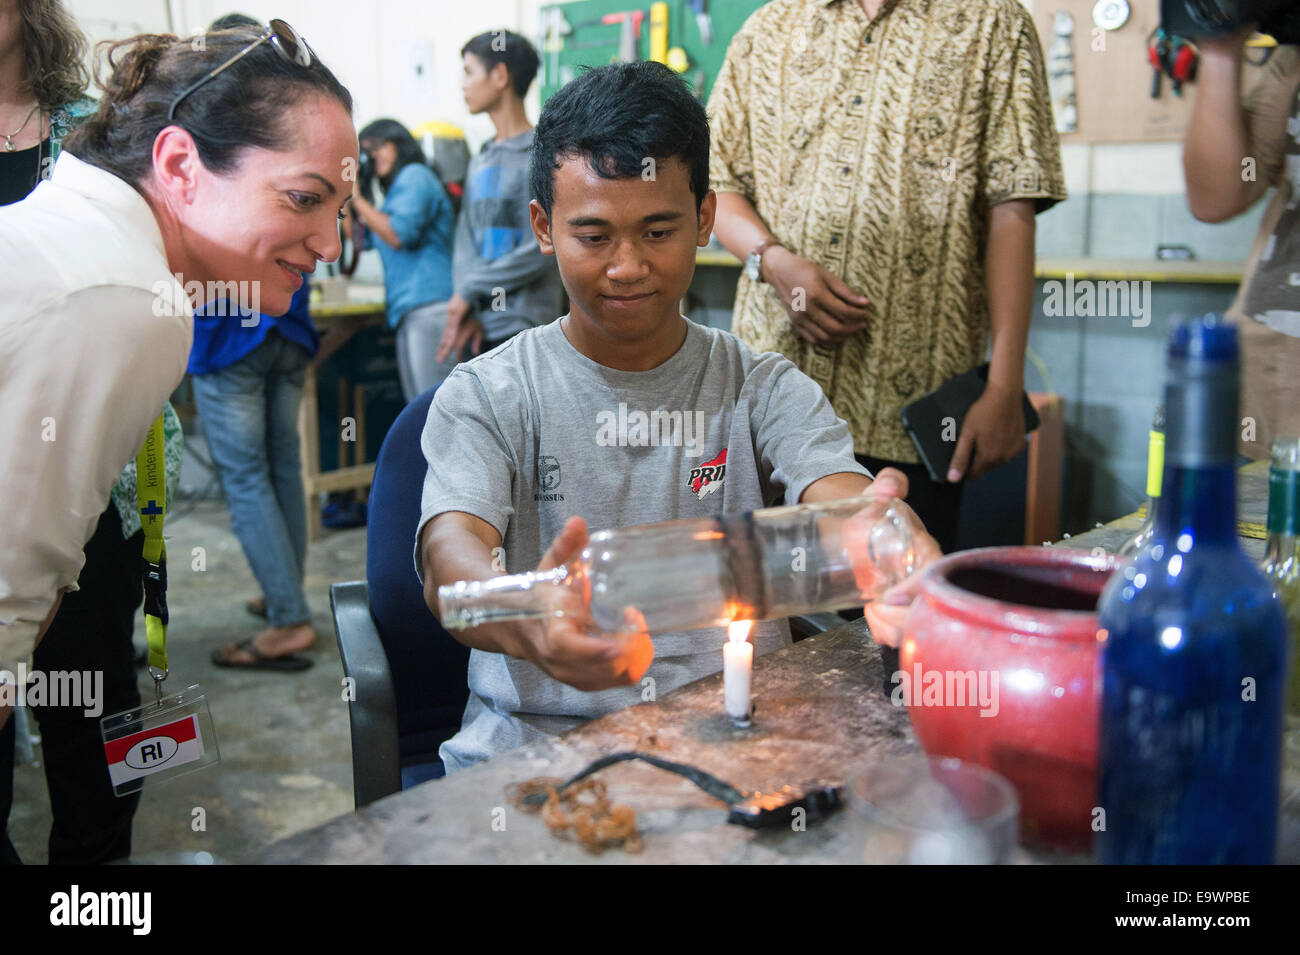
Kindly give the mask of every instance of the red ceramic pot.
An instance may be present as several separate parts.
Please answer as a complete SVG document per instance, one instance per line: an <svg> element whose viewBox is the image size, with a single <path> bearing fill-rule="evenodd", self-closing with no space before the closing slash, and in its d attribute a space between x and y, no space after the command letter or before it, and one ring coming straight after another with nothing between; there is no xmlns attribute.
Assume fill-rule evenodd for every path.
<svg viewBox="0 0 1300 955"><path fill-rule="evenodd" d="M960 552L941 559L925 572L920 595L906 619L893 698L906 703L918 738L928 754L956 757L986 766L1009 779L1020 795L1022 838L1029 844L1078 851L1088 850L1096 789L1101 655L1096 608L1103 587L1116 565L1115 559L1063 548L1003 547Z"/></svg>

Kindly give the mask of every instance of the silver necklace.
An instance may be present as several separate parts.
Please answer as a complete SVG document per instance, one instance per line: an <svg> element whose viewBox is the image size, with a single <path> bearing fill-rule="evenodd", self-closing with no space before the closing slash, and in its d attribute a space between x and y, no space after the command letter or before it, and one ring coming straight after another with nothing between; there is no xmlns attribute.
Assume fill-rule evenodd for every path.
<svg viewBox="0 0 1300 955"><path fill-rule="evenodd" d="M17 150L11 138L22 132L32 117L39 110L39 101L31 110L22 124L11 133L4 134L6 151L12 152Z"/></svg>

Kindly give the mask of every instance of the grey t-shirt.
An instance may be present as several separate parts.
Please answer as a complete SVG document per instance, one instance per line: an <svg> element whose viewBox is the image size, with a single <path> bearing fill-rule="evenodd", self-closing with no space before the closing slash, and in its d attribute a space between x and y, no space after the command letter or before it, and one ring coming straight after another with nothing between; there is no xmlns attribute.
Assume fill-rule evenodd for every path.
<svg viewBox="0 0 1300 955"><path fill-rule="evenodd" d="M708 517L797 502L810 483L836 472L868 473L856 463L847 425L835 415L819 386L778 353L754 354L730 333L688 322L684 344L668 361L644 373L607 368L584 356L568 340L559 321L526 331L486 354L458 366L435 393L421 441L428 463L414 560L420 570L419 537L425 523L442 512L463 511L487 521L502 535L507 573L530 571L570 516L582 516L591 531L678 519ZM714 629L654 636L655 658L641 685L594 692L582 692L554 680L527 661L472 649L469 666L470 697L460 732L439 751L449 773L545 735L565 732L588 719L643 701L651 685L656 696L721 669L725 630ZM785 621L757 623L751 638L760 654L791 642Z"/></svg>
<svg viewBox="0 0 1300 955"><path fill-rule="evenodd" d="M525 329L550 321L564 306L562 284L554 257L542 254L531 229L529 169L533 135L532 129L499 143L490 139L468 165L464 198L457 225L452 270L456 291L473 306L488 341L499 341Z"/></svg>

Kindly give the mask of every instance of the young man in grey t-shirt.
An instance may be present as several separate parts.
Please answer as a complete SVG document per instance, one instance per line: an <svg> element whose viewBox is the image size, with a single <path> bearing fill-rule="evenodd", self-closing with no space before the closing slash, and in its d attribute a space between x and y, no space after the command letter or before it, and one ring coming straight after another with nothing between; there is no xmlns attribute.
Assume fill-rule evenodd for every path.
<svg viewBox="0 0 1300 955"><path fill-rule="evenodd" d="M695 249L708 241L717 201L707 187L709 133L703 109L678 77L657 63L631 63L592 70L566 86L547 105L537 125L532 161L532 226L542 252L555 255L572 307L560 321L530 330L456 369L436 393L421 441L428 462L416 556L429 606L437 613L436 587L458 580L491 578L501 573L500 547L507 572L558 566L581 551L589 526L602 528L747 511L776 504L843 499L861 494L873 480L855 461L849 432L815 383L779 354L753 354L731 334L693 324L678 311L693 274ZM461 730L440 753L449 773L544 735L563 732L590 718L642 701L642 675L651 676L657 695L719 670L725 634L717 629L654 636L634 632L613 640L569 619L483 626L457 634L470 648L470 697ZM790 643L788 627L779 621L756 624L752 637L759 654ZM896 640L904 605L875 610L869 618L877 639ZM875 489L903 496L907 480L897 472L883 472ZM923 539L923 560L937 556L937 545Z"/></svg>
<svg viewBox="0 0 1300 955"><path fill-rule="evenodd" d="M485 344L489 349L528 327L553 321L563 305L562 287L553 260L541 254L529 224L529 161L533 132L523 102L539 66L538 54L526 38L507 30L494 30L474 36L461 50L464 72L462 89L469 112L489 115L496 133L469 162L454 244L453 276L454 292L446 307L446 323L434 358L439 364L461 355L466 347L476 356Z"/></svg>

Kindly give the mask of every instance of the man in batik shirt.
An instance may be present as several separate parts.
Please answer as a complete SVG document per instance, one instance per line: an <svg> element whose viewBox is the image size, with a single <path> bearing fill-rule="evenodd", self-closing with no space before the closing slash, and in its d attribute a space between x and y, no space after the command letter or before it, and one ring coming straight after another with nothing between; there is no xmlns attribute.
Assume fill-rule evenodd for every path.
<svg viewBox="0 0 1300 955"><path fill-rule="evenodd" d="M1066 196L1040 41L1029 13L1015 0L775 0L756 11L733 39L709 102L712 136L711 187L719 193L716 231L723 244L747 264L736 297L733 331L754 351L780 351L822 386L837 413L849 423L859 461L873 471L889 465L905 471L911 483L910 502L946 551L954 547L962 482L1014 458L1025 446L1022 403L1024 357L1033 299L1035 215ZM899 419L900 407L983 362L992 344L988 384L952 440L947 484L931 481Z"/></svg>

